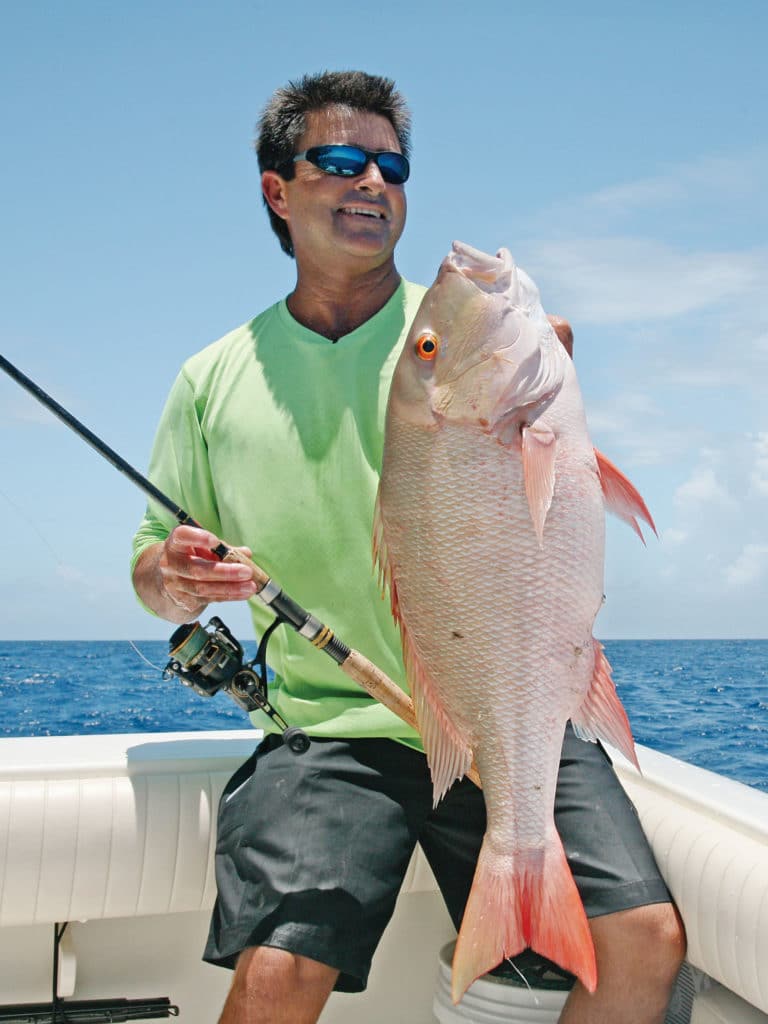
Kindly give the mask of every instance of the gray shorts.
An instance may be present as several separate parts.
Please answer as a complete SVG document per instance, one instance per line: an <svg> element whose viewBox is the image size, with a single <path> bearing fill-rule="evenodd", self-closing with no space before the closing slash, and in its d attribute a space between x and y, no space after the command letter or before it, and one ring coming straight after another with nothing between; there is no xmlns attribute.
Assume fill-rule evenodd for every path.
<svg viewBox="0 0 768 1024"><path fill-rule="evenodd" d="M204 960L232 968L244 947L264 945L285 949L340 969L337 990L358 992L365 988L373 954L391 915L415 844L419 841L432 868L455 926L460 924L485 828L485 810L481 792L467 779L455 785L436 809L432 809L432 786L424 755L396 742L381 739L313 740L309 752L296 757L274 736L268 736L228 783L220 802L216 856L217 895ZM555 820L588 917L671 900L633 807L600 746L577 739L567 727L556 795Z"/></svg>

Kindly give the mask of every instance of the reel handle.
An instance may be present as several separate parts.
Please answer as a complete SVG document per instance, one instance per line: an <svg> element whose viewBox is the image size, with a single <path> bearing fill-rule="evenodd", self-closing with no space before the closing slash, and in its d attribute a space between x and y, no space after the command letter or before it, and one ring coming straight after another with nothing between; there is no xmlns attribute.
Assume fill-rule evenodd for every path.
<svg viewBox="0 0 768 1024"><path fill-rule="evenodd" d="M306 733L299 726L291 726L284 730L282 734L282 741L294 755L300 755L306 752L310 746L310 739Z"/></svg>

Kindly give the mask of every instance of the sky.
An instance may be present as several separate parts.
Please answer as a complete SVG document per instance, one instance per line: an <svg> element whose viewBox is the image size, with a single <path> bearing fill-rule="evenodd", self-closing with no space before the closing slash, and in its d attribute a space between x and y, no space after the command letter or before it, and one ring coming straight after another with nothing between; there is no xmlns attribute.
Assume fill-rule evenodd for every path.
<svg viewBox="0 0 768 1024"><path fill-rule="evenodd" d="M414 111L414 139L408 225L398 250L398 268L407 278L429 284L454 238L492 252L504 245L536 281L547 311L567 317L574 327L576 362L593 442L633 480L650 507L660 533L643 546L623 523L609 520L604 604L595 629L601 638L768 637L768 229L766 120L768 7L764 2L530 3L490 0L480 4L393 1L369 9L353 3L149 2L1 0L0 13L0 352L140 470L145 471L156 424L168 389L183 360L292 290L295 266L279 249L262 208L252 139L258 114L274 89L309 70L357 68L394 77ZM0 537L0 639L165 639L173 628L143 612L133 596L127 570L131 540L145 502L134 486L0 372ZM245 608L214 608L245 642L251 635Z"/></svg>

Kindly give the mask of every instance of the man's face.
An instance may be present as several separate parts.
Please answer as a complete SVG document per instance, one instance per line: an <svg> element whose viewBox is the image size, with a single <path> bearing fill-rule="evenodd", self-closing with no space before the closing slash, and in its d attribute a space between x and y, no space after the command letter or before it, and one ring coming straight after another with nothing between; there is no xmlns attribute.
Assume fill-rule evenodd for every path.
<svg viewBox="0 0 768 1024"><path fill-rule="evenodd" d="M405 187L385 182L378 167L372 161L358 177L341 177L328 174L303 159L295 164L295 177L289 181L274 181L274 172L266 172L263 181L266 196L275 211L287 221L298 263L308 268L312 262L353 258L356 269L372 269L392 259L395 245L403 230L406 213ZM314 146L342 143L359 146L369 151L401 151L396 134L389 120L383 116L336 106L312 112L307 116L307 129L297 145L297 153Z"/></svg>

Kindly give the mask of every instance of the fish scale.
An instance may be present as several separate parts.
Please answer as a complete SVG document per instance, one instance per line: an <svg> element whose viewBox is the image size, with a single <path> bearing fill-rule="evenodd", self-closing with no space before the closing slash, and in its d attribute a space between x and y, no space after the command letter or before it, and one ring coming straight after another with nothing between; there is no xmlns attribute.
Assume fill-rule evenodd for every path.
<svg viewBox="0 0 768 1024"><path fill-rule="evenodd" d="M605 738L633 757L631 734L600 646L592 639L592 626L602 600L605 502L640 533L635 514L654 524L633 486L590 444L574 367L554 336L530 279L515 267L506 249L493 258L456 242L418 312L396 367L389 399L374 541L377 558L401 632L406 670L433 779L436 802L476 759L487 809L487 829L457 943L453 967L454 1002L476 977L529 946L579 976L590 992L596 987L596 966L588 924L554 824L554 798L564 729L569 717L582 738Z"/></svg>
<svg viewBox="0 0 768 1024"><path fill-rule="evenodd" d="M397 540L387 539L392 577L396 582L398 614L407 629L406 660L412 679L414 655L434 680L437 697L456 728L466 738L480 771L487 811L486 856L502 868L522 859L534 875L543 873L544 851L553 844L562 850L553 823L554 795L564 724L583 699L592 677L591 626L599 601L599 586L585 587L583 567L600 554L601 530L573 531L566 501L553 501L543 549L539 547L522 490L520 465L511 452L478 428L458 427L432 436L402 423L394 424L388 439L392 456L381 489L385 501L388 480L399 481L386 516L405 525ZM501 950L483 969L490 969L504 955L517 954L524 945ZM599 484L594 476L595 505L602 517ZM446 465L462 466L462 472L446 476ZM547 946L543 953L557 960L557 947ZM419 682L411 680L418 707ZM552 919L561 910L550 907ZM512 904L512 893L502 898Z"/></svg>
<svg viewBox="0 0 768 1024"><path fill-rule="evenodd" d="M446 706L466 730L479 759L484 736L476 734L475 719L500 706L494 687L502 688L507 697L502 703L514 725L529 729L524 715L532 679L536 678L536 715L542 700L550 700L562 725L580 703L591 680L590 640L592 623L600 601L600 573L590 569L592 583L585 586L584 567L602 561L602 501L596 476L593 485L597 530L576 530L566 505L554 498L543 550L538 546L522 490L519 460L480 429L463 427L424 438L424 432L401 423L393 425L391 473L401 483L391 500L388 516L407 525L397 545L397 561L392 561L401 611L407 620L409 637L421 660L430 666ZM563 668L578 661L578 680L570 693L563 691ZM444 467L453 462L463 471L448 477ZM443 551L438 572L433 570L438 550ZM408 479L419 485L415 491L401 484ZM572 654L577 645L585 648L582 657ZM399 452L405 454L406 465L399 465Z"/></svg>

